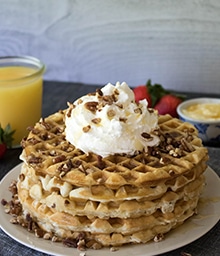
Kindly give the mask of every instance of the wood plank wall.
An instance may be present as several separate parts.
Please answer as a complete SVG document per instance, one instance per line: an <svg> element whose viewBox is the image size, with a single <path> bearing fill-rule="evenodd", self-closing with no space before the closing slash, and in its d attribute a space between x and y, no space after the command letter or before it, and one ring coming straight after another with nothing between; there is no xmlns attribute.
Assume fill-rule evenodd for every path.
<svg viewBox="0 0 220 256"><path fill-rule="evenodd" d="M48 80L70 81L104 85L108 82L125 81L132 86L145 83L150 78L153 83L162 83L166 88L184 91L198 91L220 93L220 0L214 0L74 0L0 0L0 56L13 55L31 55L39 58L48 66L44 78Z"/></svg>

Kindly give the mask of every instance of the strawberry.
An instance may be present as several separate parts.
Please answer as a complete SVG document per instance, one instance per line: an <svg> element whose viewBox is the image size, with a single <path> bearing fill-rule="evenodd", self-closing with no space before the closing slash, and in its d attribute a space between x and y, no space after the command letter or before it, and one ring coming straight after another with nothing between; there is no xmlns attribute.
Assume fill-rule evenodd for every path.
<svg viewBox="0 0 220 256"><path fill-rule="evenodd" d="M182 99L178 97L175 95L171 94L167 94L167 95L162 96L158 102L155 106L154 108L157 110L160 115L166 114L170 114L173 117L178 117L176 109L178 105L182 102Z"/></svg>
<svg viewBox="0 0 220 256"><path fill-rule="evenodd" d="M148 80L146 84L147 85L140 85L133 89L135 96L135 101L137 102L142 99L147 99L149 103L148 106L154 108L159 111L157 112L162 115L165 114L169 114L174 117L177 117L177 114L176 109L179 104L186 97L183 95L178 95L171 92L163 88L163 86L159 84L151 84L151 80Z"/></svg>
<svg viewBox="0 0 220 256"><path fill-rule="evenodd" d="M148 87L145 85L140 85L136 87L133 90L135 97L135 101L138 102L141 100L146 99L148 103L148 107L151 107L151 97L148 91Z"/></svg>
<svg viewBox="0 0 220 256"><path fill-rule="evenodd" d="M5 153L7 149L7 146L5 144L1 143L0 146L0 160L2 158Z"/></svg>
<svg viewBox="0 0 220 256"><path fill-rule="evenodd" d="M8 147L9 149L12 145L13 138L12 135L13 135L15 131L12 131L10 125L8 124L5 128L4 130L1 126L0 124L0 158L2 158L5 153L7 149Z"/></svg>
<svg viewBox="0 0 220 256"><path fill-rule="evenodd" d="M159 99L164 95L169 93L169 91L165 90L160 84L156 84L152 85L151 82L150 78L145 85L140 85L133 89L135 96L135 101L138 102L143 99L147 99L148 103L148 107L152 107L153 108Z"/></svg>

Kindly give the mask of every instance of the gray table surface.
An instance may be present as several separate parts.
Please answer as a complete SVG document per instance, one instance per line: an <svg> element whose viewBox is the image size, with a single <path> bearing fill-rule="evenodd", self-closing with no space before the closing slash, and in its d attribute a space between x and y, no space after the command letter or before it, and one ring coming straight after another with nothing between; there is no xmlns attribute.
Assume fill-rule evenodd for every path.
<svg viewBox="0 0 220 256"><path fill-rule="evenodd" d="M66 102L68 101L72 102L79 97L87 93L95 91L99 86L93 85L88 85L76 83L65 83L49 81L45 81L44 85L43 104L43 116L45 117L61 109L65 109L67 106ZM182 252L186 252L194 256L216 256L220 255L220 222L218 222L210 231L195 241L185 246L169 252L160 255L165 256L174 256L183 255ZM0 255L3 256L24 256L28 255L44 256L48 255L29 248L15 241L7 235L0 229ZM20 163L19 156L21 152L21 148L8 150L4 158L0 160L0 180L15 166ZM208 164L220 177L220 144L219 147L208 147L210 159ZM190 98L205 96L198 93L186 93L187 97ZM211 97L216 97L220 98L220 95L208 95ZM119 252L113 252L112 255L117 256ZM89 253L85 255L89 256ZM219 189L219 187L215 189Z"/></svg>

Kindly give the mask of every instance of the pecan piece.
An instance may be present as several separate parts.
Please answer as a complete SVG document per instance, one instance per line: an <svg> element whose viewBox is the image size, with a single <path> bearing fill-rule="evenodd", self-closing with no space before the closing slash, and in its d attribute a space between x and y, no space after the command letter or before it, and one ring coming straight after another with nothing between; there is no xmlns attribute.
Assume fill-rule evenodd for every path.
<svg viewBox="0 0 220 256"><path fill-rule="evenodd" d="M187 141L185 138L182 138L180 142L181 142L181 145L183 149L184 150L188 152L193 152L195 150L193 146L193 145L188 142Z"/></svg>
<svg viewBox="0 0 220 256"><path fill-rule="evenodd" d="M99 102L92 101L90 102L86 102L85 105L86 109L87 109L93 113L95 113L97 109L98 103Z"/></svg>
<svg viewBox="0 0 220 256"><path fill-rule="evenodd" d="M82 128L83 132L85 132L85 133L90 132L88 131L92 128L90 127L92 126L88 125L84 127L83 126L83 130Z"/></svg>
<svg viewBox="0 0 220 256"><path fill-rule="evenodd" d="M139 114L137 113L142 114L142 112L141 108L136 108L135 110L134 108L134 113Z"/></svg>
<svg viewBox="0 0 220 256"><path fill-rule="evenodd" d="M64 155L60 155L54 158L53 159L53 163L58 163L66 160L66 156Z"/></svg>
<svg viewBox="0 0 220 256"><path fill-rule="evenodd" d="M35 232L35 236L39 238L43 238L45 233L42 229L38 228L39 229L35 229L34 232Z"/></svg>
<svg viewBox="0 0 220 256"><path fill-rule="evenodd" d="M2 205L5 206L6 206L8 202L4 199L2 199L1 202Z"/></svg>
<svg viewBox="0 0 220 256"><path fill-rule="evenodd" d="M167 157L163 156L162 156L159 161L161 164L166 165L170 163L171 163L171 159Z"/></svg>
<svg viewBox="0 0 220 256"><path fill-rule="evenodd" d="M107 112L107 116L110 118L113 118L116 114L114 110L110 110Z"/></svg>
<svg viewBox="0 0 220 256"><path fill-rule="evenodd" d="M96 91L99 96L103 96L103 93L101 89L100 88L96 90Z"/></svg>
<svg viewBox="0 0 220 256"><path fill-rule="evenodd" d="M149 141L153 140L153 138L149 133L143 132L141 135L143 138L148 140Z"/></svg>
<svg viewBox="0 0 220 256"><path fill-rule="evenodd" d="M154 237L154 242L159 242L163 240L164 239L164 235L160 233L158 234Z"/></svg>
<svg viewBox="0 0 220 256"><path fill-rule="evenodd" d="M19 180L22 181L25 179L25 176L22 172L19 176Z"/></svg>
<svg viewBox="0 0 220 256"><path fill-rule="evenodd" d="M51 125L50 124L46 122L44 118L41 118L39 122L44 128L44 129L49 130L51 129Z"/></svg>
<svg viewBox="0 0 220 256"><path fill-rule="evenodd" d="M101 118L95 118L91 120L94 124L99 124L101 122Z"/></svg>
<svg viewBox="0 0 220 256"><path fill-rule="evenodd" d="M105 163L102 159L102 156L98 155L97 156L97 165L100 169L104 169L105 167Z"/></svg>
<svg viewBox="0 0 220 256"><path fill-rule="evenodd" d="M77 248L77 240L75 239L67 238L62 241L64 245L67 245L65 246L69 247Z"/></svg>
<svg viewBox="0 0 220 256"><path fill-rule="evenodd" d="M70 204L69 200L65 199L64 204L65 205L69 205Z"/></svg>
<svg viewBox="0 0 220 256"><path fill-rule="evenodd" d="M42 158L41 157L37 157L33 155L31 155L28 157L28 161L26 161L30 164L38 164L42 162Z"/></svg>
<svg viewBox="0 0 220 256"><path fill-rule="evenodd" d="M58 167L58 171L60 172L61 177L65 176L67 172L68 172L74 167L71 160L69 159L67 163L63 164L62 164Z"/></svg>
<svg viewBox="0 0 220 256"><path fill-rule="evenodd" d="M103 99L108 105L112 105L114 101L115 103L117 100L116 96L114 95L105 95L104 97L103 95Z"/></svg>
<svg viewBox="0 0 220 256"><path fill-rule="evenodd" d="M76 106L68 102L67 103L69 107L69 108L66 114L68 116L66 117L71 117L71 116L72 111L75 107Z"/></svg>
<svg viewBox="0 0 220 256"><path fill-rule="evenodd" d="M128 118L124 118L120 117L119 120L121 122L122 122L126 123L127 119Z"/></svg>

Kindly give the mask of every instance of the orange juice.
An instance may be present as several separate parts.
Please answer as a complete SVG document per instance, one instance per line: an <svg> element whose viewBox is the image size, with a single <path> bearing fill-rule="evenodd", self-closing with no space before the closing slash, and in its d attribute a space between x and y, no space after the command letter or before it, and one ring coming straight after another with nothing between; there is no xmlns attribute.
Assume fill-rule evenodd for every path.
<svg viewBox="0 0 220 256"><path fill-rule="evenodd" d="M0 65L0 123L3 129L4 129L8 122L11 126L12 130L15 130L14 137L13 146L19 146L22 139L24 137L27 135L27 127L32 126L39 120L41 116L42 102L42 74L35 75L37 71L34 67L18 66L13 66L1 67Z"/></svg>

